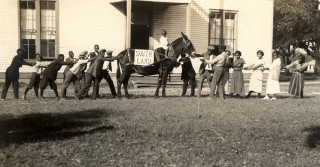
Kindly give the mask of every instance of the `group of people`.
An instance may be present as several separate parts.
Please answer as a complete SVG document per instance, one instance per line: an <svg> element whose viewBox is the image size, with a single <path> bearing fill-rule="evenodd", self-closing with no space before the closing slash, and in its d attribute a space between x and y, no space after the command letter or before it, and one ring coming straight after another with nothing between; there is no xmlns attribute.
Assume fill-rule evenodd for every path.
<svg viewBox="0 0 320 167"><path fill-rule="evenodd" d="M67 66L64 71L64 78L61 90L61 95L63 99L66 99L67 89L70 84L73 83L75 88L75 98L79 99L84 97L87 95L91 85L93 82L93 91L91 97L93 99L99 98L99 84L103 78L107 81L112 93L112 98L117 96L113 82L108 70L112 70L111 61L116 60L112 56L112 51L104 49L99 50L99 45L94 45L94 52L88 53L88 51L81 52L78 59L74 58L74 54L71 50L69 53L69 57L64 61L64 54L59 54L56 60L52 61L53 62L44 61L42 56L40 54L36 54L36 59L35 63L26 62L22 57L22 49L17 49L17 55L13 59L11 65L7 69L5 75L5 82L2 89L1 100L5 99L11 82L13 85L14 98L19 100L19 68L23 65L32 66L32 73L28 84L25 89L23 99L26 99L30 89L34 89L36 97L43 99L44 90L49 86L55 92L56 99L60 99L56 82L58 72L64 64ZM40 96L38 91L40 87ZM105 63L105 61L109 61L109 63Z"/></svg>
<svg viewBox="0 0 320 167"><path fill-rule="evenodd" d="M212 46L208 46L207 52L201 54L197 53L195 57L199 57L202 62L199 72L199 80L197 97L200 98L204 81L207 80L210 88L210 94L208 99L218 98L225 99L226 90L229 85L229 69L233 67L233 72L231 77L230 92L230 96L236 98L244 97L245 98L250 98L253 93L257 93L259 98L261 96L263 85L263 71L268 70L269 72L266 87L266 94L263 100L276 100L276 95L280 93L280 85L279 81L280 77L280 72L282 68L293 70L293 75L290 81L288 93L296 97L303 98L304 80L303 72L307 70L307 64L304 56L299 57L299 59L286 66L282 66L281 62L280 53L279 51L273 51L272 62L268 67L263 59L264 53L261 49L257 51L257 59L252 64L245 66L246 62L241 57L241 52L237 50L234 54L233 61L228 57L232 54L227 50L225 46L220 46L218 50ZM185 96L188 85L189 83L191 86L191 96L194 96L195 88L195 72L192 66L190 58L183 55L179 61L182 66L182 71L181 78L183 81L183 87L182 96ZM253 71L250 78L249 87L249 91L245 97L245 88L242 70L251 70Z"/></svg>
<svg viewBox="0 0 320 167"><path fill-rule="evenodd" d="M17 49L17 54L13 59L11 65L7 68L1 96L1 100L5 100L8 89L11 83L13 84L14 99L19 99L19 68L23 65L32 66L32 73L28 84L24 92L23 99L27 99L27 95L30 89L34 89L36 98L43 98L43 94L48 85L54 92L57 99L60 99L56 82L58 72L64 64L67 66L64 71L64 78L61 90L61 95L64 100L67 96L67 88L72 82L75 88L74 92L75 98L78 99L88 96L88 92L92 83L94 84L91 99L99 98L99 87L100 83L103 78L107 81L113 98L117 96L114 85L109 72L112 71L111 62L115 60L112 56L112 51L108 51L104 49L99 50L99 45L94 45L94 51L88 54L88 51L84 51L79 54L79 58L74 58L74 53L69 50L69 56L64 62L64 54L59 54L56 60L51 62L43 61L43 57L39 54L36 54L36 62L32 63L26 62L22 57L22 49ZM229 69L233 68L230 87L230 96L237 98L244 97L249 98L252 93L257 93L260 98L262 91L263 71L269 70L266 88L266 96L262 99L267 99L276 100L276 95L280 93L280 85L279 81L281 68L280 51L273 51L273 63L267 67L263 58L264 54L262 50L257 50L257 59L251 64L245 67L246 62L241 58L242 54L240 51L236 51L232 60L228 57L232 54L223 46L218 47L218 49L213 46L208 46L206 53L197 53L194 55L202 61L199 72L199 79L197 97L200 98L205 79L208 82L210 89L209 99L219 98L224 99L226 94L225 88L229 86ZM293 75L291 79L288 92L296 97L303 97L304 80L303 73L308 68L303 55L299 59L284 67L288 69L293 69ZM182 65L181 79L183 80L183 88L181 96L186 96L187 89L189 84L191 85L191 96L195 96L196 78L196 73L194 69L189 55L182 53L178 62ZM245 90L242 70L253 70L250 80L249 87L249 91L245 97ZM160 39L163 49L167 51L167 46L170 45L167 38L167 34L164 29ZM109 60L109 64L104 62ZM40 87L40 96L38 91Z"/></svg>

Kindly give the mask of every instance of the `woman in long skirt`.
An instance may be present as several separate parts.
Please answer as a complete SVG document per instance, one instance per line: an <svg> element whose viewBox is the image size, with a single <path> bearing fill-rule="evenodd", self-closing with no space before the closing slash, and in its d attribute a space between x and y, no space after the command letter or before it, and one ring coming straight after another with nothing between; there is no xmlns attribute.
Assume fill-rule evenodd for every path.
<svg viewBox="0 0 320 167"><path fill-rule="evenodd" d="M245 62L243 58L239 58L241 57L241 53L240 51L236 51L235 54L235 59L232 66L233 70L233 72L231 80L231 87L230 94L236 97L237 98L241 97L239 96L244 96L245 92L244 82L242 70L243 70L243 65L244 67Z"/></svg>
<svg viewBox="0 0 320 167"><path fill-rule="evenodd" d="M276 100L276 94L280 93L280 85L279 81L281 68L281 60L279 57L280 53L277 51L276 50L273 54L273 59L274 59L272 63L269 67L264 68L264 70L269 70L269 72L266 89L266 96L262 99L266 100L269 100L271 97L271 100Z"/></svg>
<svg viewBox="0 0 320 167"><path fill-rule="evenodd" d="M249 66L243 69L249 70L253 70L252 74L250 78L249 89L248 96L247 94L246 98L249 98L253 92L254 92L258 93L258 97L260 97L262 90L262 85L263 73L262 73L265 62L263 58L264 54L265 53L261 50L258 50L257 52L257 56L258 58L254 63Z"/></svg>
<svg viewBox="0 0 320 167"><path fill-rule="evenodd" d="M293 74L290 81L288 93L292 95L294 95L294 97L298 97L303 98L304 80L304 71L306 71L306 67L307 67L304 56L301 56L299 59L286 66L285 68L289 69L293 69Z"/></svg>

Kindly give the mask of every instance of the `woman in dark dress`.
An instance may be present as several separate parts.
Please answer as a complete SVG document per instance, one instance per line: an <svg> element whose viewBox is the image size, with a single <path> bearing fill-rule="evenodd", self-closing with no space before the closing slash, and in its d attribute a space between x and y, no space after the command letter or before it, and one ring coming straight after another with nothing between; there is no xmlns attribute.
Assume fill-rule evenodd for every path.
<svg viewBox="0 0 320 167"><path fill-rule="evenodd" d="M230 94L236 97L244 96L245 95L245 91L243 75L242 71L244 66L245 62L243 58L239 58L241 57L241 53L240 51L236 51L235 54L235 59L232 66L233 70L233 72L231 80L231 87Z"/></svg>

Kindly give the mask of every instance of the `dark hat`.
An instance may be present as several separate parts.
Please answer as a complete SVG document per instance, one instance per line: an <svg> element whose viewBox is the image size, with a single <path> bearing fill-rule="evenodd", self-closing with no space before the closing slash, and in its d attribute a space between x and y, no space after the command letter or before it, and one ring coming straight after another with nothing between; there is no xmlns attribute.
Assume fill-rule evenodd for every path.
<svg viewBox="0 0 320 167"><path fill-rule="evenodd" d="M209 50L213 50L216 49L212 46L210 45L206 48Z"/></svg>

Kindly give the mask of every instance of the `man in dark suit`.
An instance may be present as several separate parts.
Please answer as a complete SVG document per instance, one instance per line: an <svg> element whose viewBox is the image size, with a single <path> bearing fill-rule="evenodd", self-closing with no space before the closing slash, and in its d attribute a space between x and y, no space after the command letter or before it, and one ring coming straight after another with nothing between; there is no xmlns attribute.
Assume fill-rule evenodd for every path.
<svg viewBox="0 0 320 167"><path fill-rule="evenodd" d="M205 80L207 80L209 86L211 89L211 85L212 77L214 72L214 68L212 64L207 64L206 62L202 62L201 66L200 64L199 75L201 76L199 76L198 93L197 97L199 98L201 97L201 93L204 81ZM208 46L207 50L208 51L202 54L197 54L197 57L204 57L205 60L211 60L216 57L213 54L213 50L216 49L212 46Z"/></svg>
<svg viewBox="0 0 320 167"><path fill-rule="evenodd" d="M60 97L57 90L57 86L55 82L55 81L57 78L58 71L61 69L62 65L70 65L74 63L70 63L64 62L64 56L63 54L59 54L57 59L52 62L43 72L43 77L40 83L40 98L43 99L43 93L46 88L48 85L48 83L53 91L54 89L55 96L56 94L56 99L59 100L60 98Z"/></svg>
<svg viewBox="0 0 320 167"><path fill-rule="evenodd" d="M80 98L87 92L91 85L92 81L94 81L93 93L92 94L92 99L95 100L98 93L99 80L99 76L100 78L102 72L102 68L104 61L112 61L116 59L114 58L103 57L106 52L108 53L113 51L106 51L105 49L101 49L103 50L100 50L99 54L92 63L88 69L86 74L86 78L85 82L82 86L81 91L74 97L78 99Z"/></svg>
<svg viewBox="0 0 320 167"><path fill-rule="evenodd" d="M191 60L188 56L187 58L185 53L182 53L179 62L180 63L182 67L181 80L183 80L183 88L182 95L180 96L185 96L186 92L187 92L187 88L190 81L191 90L191 94L189 95L194 96L195 94L195 76L196 74L191 62Z"/></svg>
<svg viewBox="0 0 320 167"><path fill-rule="evenodd" d="M89 55L90 59L99 55L99 46L100 45L96 44L94 46L94 51L89 53ZM82 83L82 87L84 87L85 86L87 74L86 74L83 76ZM94 92L98 94L95 95L95 97L99 97L100 96L99 93L99 87L96 88L98 89ZM90 87L87 89L86 90L85 96L87 97L90 95L88 95L90 88ZM92 65L93 65L93 62L90 62L89 65L89 67L87 67L86 71L87 73L88 68ZM95 82L95 80L92 81Z"/></svg>
<svg viewBox="0 0 320 167"><path fill-rule="evenodd" d="M31 63L29 63L23 60L22 55L22 50L20 47L17 51L17 54L13 59L10 66L7 69L5 75L5 82L3 86L1 97L1 100L3 100L6 98L7 92L12 81L14 94L14 99L19 99L19 80L18 82L19 76L19 68L23 65L33 66L33 64Z"/></svg>

